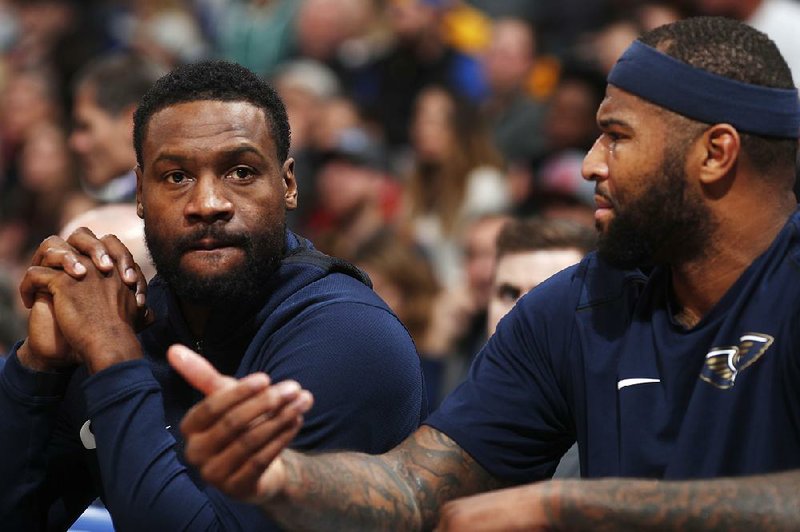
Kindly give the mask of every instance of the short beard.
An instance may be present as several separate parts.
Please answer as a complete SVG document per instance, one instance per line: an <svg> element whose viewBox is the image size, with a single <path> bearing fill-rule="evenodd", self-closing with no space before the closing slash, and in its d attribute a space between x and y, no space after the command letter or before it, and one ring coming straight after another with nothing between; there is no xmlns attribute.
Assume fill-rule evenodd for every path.
<svg viewBox="0 0 800 532"><path fill-rule="evenodd" d="M598 252L601 257L614 266L626 269L651 267L662 264L678 264L702 257L710 251L708 247L716 223L709 209L698 195L687 188L687 180L684 167L684 146L668 149L658 175L644 177L651 185L637 198L621 209L616 201L612 201L615 214L606 231L598 236Z"/></svg>
<svg viewBox="0 0 800 532"><path fill-rule="evenodd" d="M278 224L269 225L265 219L266 230L257 234L234 233L226 232L223 225L215 224L206 226L175 241L165 242L145 222L144 233L148 249L159 276L166 281L178 298L187 303L211 306L241 305L245 302L261 296L266 290L267 280L278 267L285 251L285 220ZM181 270L180 264L181 256L203 237L210 237L226 245L240 247L245 253L244 263L237 267L212 275L202 276Z"/></svg>

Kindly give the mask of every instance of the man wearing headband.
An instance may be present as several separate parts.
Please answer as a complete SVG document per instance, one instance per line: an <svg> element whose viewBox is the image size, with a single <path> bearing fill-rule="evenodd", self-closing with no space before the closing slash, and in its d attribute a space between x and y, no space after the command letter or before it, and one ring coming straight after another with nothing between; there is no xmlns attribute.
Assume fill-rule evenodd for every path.
<svg viewBox="0 0 800 532"><path fill-rule="evenodd" d="M466 381L405 443L383 455L333 454L310 456L274 449L269 435L248 428L239 436L222 435L233 414L254 404L245 385L231 385L211 395L183 420L188 459L217 478L217 486L257 504L289 528L379 528L502 529L557 528L576 529L647 527L659 529L799 529L800 521L800 433L800 215L793 192L800 110L789 70L771 40L754 29L726 19L699 17L660 27L634 43L611 72L607 94L596 116L602 133L584 159L584 178L594 182L599 251L538 286L517 304L477 358ZM582 475L594 480L537 481L550 478L561 456L577 439ZM171 362L191 382L220 377L202 368L189 350L173 347ZM502 487L509 489L448 503L452 499ZM251 417L241 415L236 422L246 427Z"/></svg>

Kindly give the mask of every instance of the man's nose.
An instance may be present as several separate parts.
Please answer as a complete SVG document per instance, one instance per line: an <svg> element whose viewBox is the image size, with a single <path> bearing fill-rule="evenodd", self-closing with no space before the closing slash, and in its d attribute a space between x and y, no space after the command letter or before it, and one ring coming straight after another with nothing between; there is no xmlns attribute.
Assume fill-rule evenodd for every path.
<svg viewBox="0 0 800 532"><path fill-rule="evenodd" d="M191 219L193 218L208 222L213 222L217 220L228 220L233 216L234 210L234 205L227 196L223 181L215 176L201 176L197 180L193 188L190 200L187 204L185 210L186 216Z"/></svg>
<svg viewBox="0 0 800 532"><path fill-rule="evenodd" d="M608 166L606 158L607 150L602 141L602 137L598 137L584 158L581 170L583 178L590 181L601 181L608 178Z"/></svg>

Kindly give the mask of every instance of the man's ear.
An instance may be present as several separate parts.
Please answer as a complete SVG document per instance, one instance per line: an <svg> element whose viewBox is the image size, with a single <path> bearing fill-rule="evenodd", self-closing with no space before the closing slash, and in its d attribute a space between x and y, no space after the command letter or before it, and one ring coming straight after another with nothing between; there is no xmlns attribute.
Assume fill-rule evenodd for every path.
<svg viewBox="0 0 800 532"><path fill-rule="evenodd" d="M142 220L144 216L144 210L142 200L142 187L143 177L141 167L137 165L134 170L136 177L136 210L137 216Z"/></svg>
<svg viewBox="0 0 800 532"><path fill-rule="evenodd" d="M293 210L297 208L298 202L298 193L297 184L294 172L294 158L288 158L284 163L282 169L282 179L284 190L284 194L285 206L287 210Z"/></svg>
<svg viewBox="0 0 800 532"><path fill-rule="evenodd" d="M737 130L730 124L721 123L710 126L701 136L698 140L701 153L701 161L699 178L701 183L705 185L713 185L734 170L739 161L741 150L741 139Z"/></svg>

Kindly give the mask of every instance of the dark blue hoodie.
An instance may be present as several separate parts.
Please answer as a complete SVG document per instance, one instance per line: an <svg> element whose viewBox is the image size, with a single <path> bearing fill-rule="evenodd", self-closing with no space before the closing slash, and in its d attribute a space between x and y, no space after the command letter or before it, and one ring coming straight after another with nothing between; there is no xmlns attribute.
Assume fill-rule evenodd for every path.
<svg viewBox="0 0 800 532"><path fill-rule="evenodd" d="M63 373L36 373L19 365L15 348L6 360L0 360L0 449L4 458L0 467L0 522L3 530L65 529L97 495L104 500L118 530L264 530L274 527L259 509L234 501L200 481L193 470L182 462L182 438L177 428L185 412L201 398L166 364L165 351L174 342L198 348L220 371L240 377L256 371L266 371L274 382L292 378L314 394L315 403L292 447L299 449L351 449L375 454L390 450L412 432L424 417L427 408L417 353L404 327L368 285L368 279L351 265L318 253L304 240L288 233L288 252L277 271L268 278L266 296L215 312L202 340L191 336L168 286L156 276L149 288L148 301L158 320L139 336L146 358L118 364L89 377L84 367Z"/></svg>

